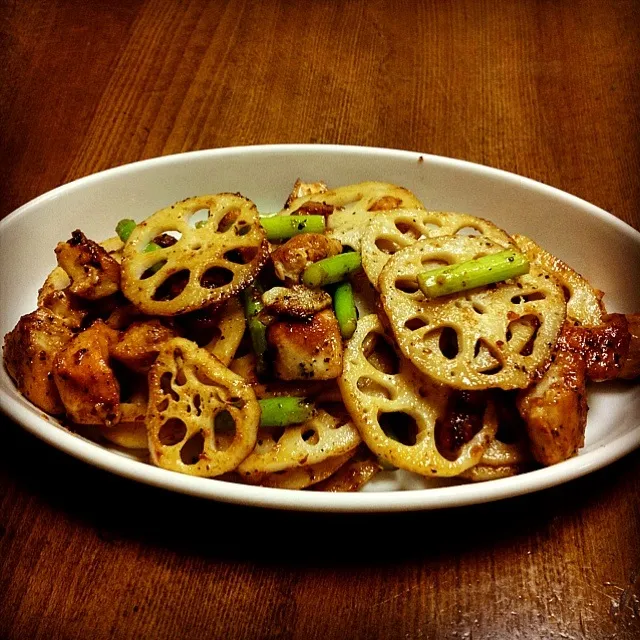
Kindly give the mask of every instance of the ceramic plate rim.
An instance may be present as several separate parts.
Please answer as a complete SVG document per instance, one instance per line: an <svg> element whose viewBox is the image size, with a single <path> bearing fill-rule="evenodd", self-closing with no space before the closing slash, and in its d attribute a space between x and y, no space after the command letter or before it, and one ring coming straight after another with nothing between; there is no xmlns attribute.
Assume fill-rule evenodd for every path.
<svg viewBox="0 0 640 640"><path fill-rule="evenodd" d="M96 467L142 483L202 498L251 506L290 510L326 512L385 512L438 509L478 504L522 495L565 483L609 465L640 446L640 424L592 450L551 467L547 467L516 476L480 483L404 491L341 493L301 492L244 485L184 475L155 467L104 448L55 424L49 416L34 408L14 389L12 393L0 388L0 409L30 433L60 450ZM195 151L152 158L111 168L64 184L26 203L0 221L0 232L32 209L51 199L105 178L140 169L197 158L242 154L316 153L370 154L408 160L423 159L427 162L479 172L546 193L607 221L636 242L640 242L640 232L611 214L584 200L556 188L510 172L463 160L412 151L347 145L297 144L278 144L274 145L252 145ZM3 367L0 374L4 383L10 379Z"/></svg>

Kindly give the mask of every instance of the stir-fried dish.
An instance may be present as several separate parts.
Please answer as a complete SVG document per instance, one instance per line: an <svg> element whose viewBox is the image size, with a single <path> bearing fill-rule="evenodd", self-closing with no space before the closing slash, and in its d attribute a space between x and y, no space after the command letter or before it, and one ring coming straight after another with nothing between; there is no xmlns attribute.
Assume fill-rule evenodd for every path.
<svg viewBox="0 0 640 640"><path fill-rule="evenodd" d="M88 430L104 443L148 453L150 463L176 472L270 487L355 492L382 470L402 469L428 477L459 477L470 482L502 478L570 458L583 446L587 417L587 382L640 376L640 314L608 314L600 292L576 272L526 237L504 231L487 220L460 213L430 211L407 189L377 181L330 189L325 184L296 182L281 212L261 215L254 204L240 194L223 193L189 198L154 213L144 221L120 220L114 237L99 244L77 229L54 249L58 264L39 291L37 310L22 317L4 340L4 363L20 392L35 405L77 431Z"/></svg>

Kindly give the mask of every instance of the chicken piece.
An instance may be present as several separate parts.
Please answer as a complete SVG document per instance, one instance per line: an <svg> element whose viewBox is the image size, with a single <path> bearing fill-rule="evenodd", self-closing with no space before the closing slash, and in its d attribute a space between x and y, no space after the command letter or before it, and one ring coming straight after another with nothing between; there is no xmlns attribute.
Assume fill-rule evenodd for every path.
<svg viewBox="0 0 640 640"><path fill-rule="evenodd" d="M38 293L38 307L44 307L50 309L56 315L63 320L66 325L73 329L77 329L81 327L84 320L88 313L85 301L71 293L68 288L70 284L70 280L66 272L61 267L56 267L49 275Z"/></svg>
<svg viewBox="0 0 640 640"><path fill-rule="evenodd" d="M627 326L630 338L628 348L624 358L621 359L621 363L620 370L618 374L618 378L629 379L640 377L640 314L627 314L625 317L627 322Z"/></svg>
<svg viewBox="0 0 640 640"><path fill-rule="evenodd" d="M285 209L289 207L293 201L303 196L325 193L328 189L327 184L323 182L305 183L298 178L295 183L289 196L285 204Z"/></svg>
<svg viewBox="0 0 640 640"><path fill-rule="evenodd" d="M275 287L265 292L262 296L262 302L268 312L278 315L286 315L302 319L310 317L319 312L332 306L332 300L330 295L321 289L311 289L303 285L294 285L290 287Z"/></svg>
<svg viewBox="0 0 640 640"><path fill-rule="evenodd" d="M293 237L273 251L271 256L276 276L282 281L294 283L299 283L302 273L310 264L329 257L340 254L342 250L342 244L337 240L321 234L305 233Z"/></svg>
<svg viewBox="0 0 640 640"><path fill-rule="evenodd" d="M578 327L572 327L567 323L563 329L553 361L539 381L517 395L517 407L525 422L533 456L540 463L547 466L560 462L573 456L583 446L587 417L586 379L587 365L584 353L579 349L571 348L570 332L575 329L586 331Z"/></svg>
<svg viewBox="0 0 640 640"><path fill-rule="evenodd" d="M282 380L324 380L336 378L342 373L343 346L338 323L332 311L326 310L315 315L308 321L281 321L271 324L267 330L267 342L274 352L273 365L275 376Z"/></svg>
<svg viewBox="0 0 640 640"><path fill-rule="evenodd" d="M95 300L106 297L117 292L120 287L120 265L103 247L89 239L79 230L74 230L69 241L58 243L55 250L59 266L66 272L71 280L69 291L77 296L90 300Z"/></svg>
<svg viewBox="0 0 640 640"><path fill-rule="evenodd" d="M74 423L110 426L119 422L121 416L120 403L120 386L109 364L109 352L119 336L116 332L99 319L83 332L78 334L59 351L55 357L53 371L55 382L68 415Z"/></svg>
<svg viewBox="0 0 640 640"><path fill-rule="evenodd" d="M120 334L117 340L110 349L110 356L122 363L130 369L139 373L147 373L157 356L160 345L167 340L177 336L173 330L165 326L157 318L152 320L135 322L128 327L124 332Z"/></svg>
<svg viewBox="0 0 640 640"><path fill-rule="evenodd" d="M57 415L64 413L64 408L53 378L53 363L57 352L72 339L73 333L63 320L47 308L39 308L35 311L21 317L15 328L4 337L4 359L8 373L12 377L21 393L30 401L48 414Z"/></svg>

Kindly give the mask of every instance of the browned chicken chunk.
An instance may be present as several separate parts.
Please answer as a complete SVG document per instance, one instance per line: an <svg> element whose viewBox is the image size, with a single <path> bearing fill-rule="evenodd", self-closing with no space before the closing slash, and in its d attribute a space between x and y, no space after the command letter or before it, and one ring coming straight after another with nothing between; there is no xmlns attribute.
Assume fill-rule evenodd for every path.
<svg viewBox="0 0 640 640"><path fill-rule="evenodd" d="M120 267L117 261L102 247L88 238L81 231L77 230L73 232L70 240L58 244L55 250L59 266L66 272L71 280L69 291L77 296L90 300L96 300L110 295L118 291L120 286Z"/></svg>
<svg viewBox="0 0 640 640"><path fill-rule="evenodd" d="M262 296L262 302L268 311L277 315L286 315L299 318L308 318L321 311L331 307L332 303L331 295L320 289L311 289L303 285L294 285L290 287L275 287L265 292Z"/></svg>
<svg viewBox="0 0 640 640"><path fill-rule="evenodd" d="M53 364L56 353L74 336L68 326L49 309L41 308L22 317L14 329L4 337L4 359L7 370L22 394L35 405L49 414L55 415L64 414L64 408L53 378Z"/></svg>
<svg viewBox="0 0 640 640"><path fill-rule="evenodd" d="M283 380L324 380L336 378L341 374L343 353L342 341L338 323L332 311L326 310L315 315L308 321L279 321L270 325L267 330L267 340L275 355L273 363L275 377Z"/></svg>
<svg viewBox="0 0 640 640"><path fill-rule="evenodd" d="M130 369L139 373L147 373L157 356L159 347L162 343L176 335L174 331L162 324L159 320L153 320L134 322L121 334L110 349L110 355Z"/></svg>
<svg viewBox="0 0 640 640"><path fill-rule="evenodd" d="M532 454L537 461L544 465L551 465L572 457L583 446L587 417L586 379L587 363L584 352L571 346L572 338L575 331L589 331L580 327L574 327L566 323L558 343L558 347L552 363L539 381L519 394L517 404L520 413L526 424Z"/></svg>
<svg viewBox="0 0 640 640"><path fill-rule="evenodd" d="M54 379L67 414L75 423L111 426L120 420L120 386L109 364L109 350L119 337L116 331L110 328L100 319L83 332L77 335L58 352L54 361Z"/></svg>
<svg viewBox="0 0 640 640"><path fill-rule="evenodd" d="M68 326L73 329L77 329L81 327L84 320L88 313L87 302L69 292L70 279L64 270L57 266L49 275L38 293L38 307L45 307L49 309L62 320Z"/></svg>
<svg viewBox="0 0 640 640"><path fill-rule="evenodd" d="M293 237L273 251L271 255L276 276L281 280L298 284L303 271L312 263L341 253L343 245L337 240L321 234L305 233Z"/></svg>
<svg viewBox="0 0 640 640"><path fill-rule="evenodd" d="M627 314L625 317L630 338L628 348L624 358L621 359L621 368L617 377L630 380L640 377L640 314Z"/></svg>

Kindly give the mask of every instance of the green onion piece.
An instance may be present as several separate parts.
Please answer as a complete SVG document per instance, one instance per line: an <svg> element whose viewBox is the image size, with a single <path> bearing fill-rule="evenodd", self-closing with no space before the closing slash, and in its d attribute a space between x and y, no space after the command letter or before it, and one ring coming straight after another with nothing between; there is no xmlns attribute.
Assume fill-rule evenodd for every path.
<svg viewBox="0 0 640 640"><path fill-rule="evenodd" d="M318 261L308 266L303 273L302 278L303 284L310 287L320 287L342 281L348 275L361 269L361 254L357 252L344 253Z"/></svg>
<svg viewBox="0 0 640 640"><path fill-rule="evenodd" d="M349 282L341 282L335 286L332 293L334 310L338 323L342 337L345 340L351 338L356 328L357 320L357 311L352 287Z"/></svg>
<svg viewBox="0 0 640 640"><path fill-rule="evenodd" d="M285 396L281 397L268 398L259 400L261 411L260 427L283 427L305 422L313 415L314 411L313 405L307 402L304 398Z"/></svg>
<svg viewBox="0 0 640 640"><path fill-rule="evenodd" d="M242 291L243 304L249 332L254 352L256 356L256 366L258 374L261 375L265 372L266 368L265 356L267 349L266 326L261 322L257 316L262 311L263 307L261 298L262 294L262 288L256 283L254 283Z"/></svg>
<svg viewBox="0 0 640 640"><path fill-rule="evenodd" d="M435 269L418 274L417 278L419 287L427 298L432 298L451 294L499 282L525 274L529 272L529 263L525 255L513 250L506 250L461 263Z"/></svg>
<svg viewBox="0 0 640 640"><path fill-rule="evenodd" d="M144 249L143 252L146 253L155 251L161 248L160 245L159 245L154 242L150 242Z"/></svg>
<svg viewBox="0 0 640 640"><path fill-rule="evenodd" d="M122 242L126 242L134 229L137 226L135 221L131 219L121 219L117 224L115 229L117 234L122 241Z"/></svg>
<svg viewBox="0 0 640 640"><path fill-rule="evenodd" d="M204 227L208 220L206 218L205 220L201 220L196 222L195 224L195 228L198 229Z"/></svg>
<svg viewBox="0 0 640 640"><path fill-rule="evenodd" d="M260 216L260 222L266 233L266 236L269 241L274 242L286 240L296 235L304 233L324 233L325 229L325 220L323 216L319 215L299 215L281 216Z"/></svg>

